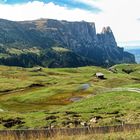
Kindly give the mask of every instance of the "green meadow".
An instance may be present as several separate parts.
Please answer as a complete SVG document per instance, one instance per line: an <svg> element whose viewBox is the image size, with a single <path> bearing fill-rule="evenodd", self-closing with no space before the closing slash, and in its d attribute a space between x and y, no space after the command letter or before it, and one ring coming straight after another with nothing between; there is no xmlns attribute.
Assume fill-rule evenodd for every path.
<svg viewBox="0 0 140 140"><path fill-rule="evenodd" d="M140 123L140 65L136 64L122 64L114 66L110 69L92 66L76 68L40 68L36 67L32 68L10 67L6 66L0 66L0 129L40 129L52 127L57 128L64 128L83 127L82 123L92 126L96 126L119 125L123 123L127 124L136 123ZM105 78L101 79L96 77L97 72L103 73ZM94 121L90 122L92 118Z"/></svg>

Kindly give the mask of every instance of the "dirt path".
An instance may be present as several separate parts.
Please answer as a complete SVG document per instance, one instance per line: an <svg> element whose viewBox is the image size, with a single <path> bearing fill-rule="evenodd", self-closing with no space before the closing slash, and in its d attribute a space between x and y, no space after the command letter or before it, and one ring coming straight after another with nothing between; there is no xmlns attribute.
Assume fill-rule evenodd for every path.
<svg viewBox="0 0 140 140"><path fill-rule="evenodd" d="M104 91L102 92L110 92L113 91L111 92L116 91L127 91L140 93L140 88L124 88L121 87L117 88L107 89Z"/></svg>
<svg viewBox="0 0 140 140"><path fill-rule="evenodd" d="M42 87L27 87L19 89L12 90L8 91L0 91L0 96L4 96L8 94L15 94L20 93L20 94L32 91L40 90L46 87L46 86Z"/></svg>
<svg viewBox="0 0 140 140"><path fill-rule="evenodd" d="M116 88L107 88L96 91L96 93L91 94L86 97L87 98L91 98L89 97L95 96L99 94L106 93L113 92L117 91L115 92L124 91L135 92L140 93L140 88L127 88L120 87Z"/></svg>

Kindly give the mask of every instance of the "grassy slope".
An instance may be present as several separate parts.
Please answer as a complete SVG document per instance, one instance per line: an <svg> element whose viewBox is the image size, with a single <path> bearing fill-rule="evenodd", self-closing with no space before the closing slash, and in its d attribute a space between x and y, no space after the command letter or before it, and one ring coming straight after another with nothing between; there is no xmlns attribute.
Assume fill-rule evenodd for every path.
<svg viewBox="0 0 140 140"><path fill-rule="evenodd" d="M93 124L94 126L103 125L107 125L120 124L123 122L130 123L139 122L140 110L139 112L140 104L140 94L136 92L124 91L111 91L112 88L121 87L133 87L140 88L139 80L140 76L139 73L140 69L140 65L127 65L126 64L113 66L117 69L118 73L113 73L105 69L98 67L68 68L54 69L42 68L42 70L37 72L36 68L24 69L26 68L10 67L0 66L0 109L5 110L2 112L0 112L0 117L5 119L18 117L22 118L26 123L22 125L16 125L11 128L39 128L48 126L53 121L54 125L62 127L64 122L71 121L72 124L74 120L87 121L88 123L91 117L98 116L103 117L97 121L97 123ZM106 80L101 80L97 79L94 75L97 72L101 72L105 74ZM130 68L135 71L130 74L122 73L122 69L127 69ZM75 97L83 98L81 101L73 103L70 99ZM88 84L91 86L86 90L81 90L82 84ZM44 120L48 116L53 116L58 116L57 119ZM71 111L78 114L78 117L75 117L73 113L67 114L66 115L66 111ZM0 123L1 130L6 128ZM35 84L42 85L40 87ZM9 90L13 92L5 92Z"/></svg>

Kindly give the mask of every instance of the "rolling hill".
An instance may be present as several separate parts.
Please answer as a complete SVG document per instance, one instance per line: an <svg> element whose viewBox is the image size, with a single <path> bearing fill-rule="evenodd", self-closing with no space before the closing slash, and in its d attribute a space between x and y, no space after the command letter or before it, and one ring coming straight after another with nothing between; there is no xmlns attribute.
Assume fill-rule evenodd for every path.
<svg viewBox="0 0 140 140"><path fill-rule="evenodd" d="M124 123L126 124L131 123L139 123L140 91L140 83L139 85L140 78L139 73L140 69L140 65L136 64L122 64L120 65L116 65L110 68L109 70L98 67L92 66L76 68L57 68L53 69L49 68L39 68L41 67L28 68L0 66L0 129L25 129L46 128L51 126L56 128L71 127L75 127L76 124L79 127L84 127L81 125L84 121L92 126L97 126L116 125ZM100 72L104 74L105 79L100 79L95 76L95 72Z"/></svg>

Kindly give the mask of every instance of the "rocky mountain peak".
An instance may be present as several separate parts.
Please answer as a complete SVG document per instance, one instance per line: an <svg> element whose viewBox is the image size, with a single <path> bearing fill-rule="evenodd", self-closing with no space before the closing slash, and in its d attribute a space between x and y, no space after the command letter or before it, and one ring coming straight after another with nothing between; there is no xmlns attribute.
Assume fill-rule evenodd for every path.
<svg viewBox="0 0 140 140"><path fill-rule="evenodd" d="M108 25L107 27L103 27L101 34L102 33L103 34L108 33L112 33L112 31L110 27Z"/></svg>
<svg viewBox="0 0 140 140"><path fill-rule="evenodd" d="M107 27L103 27L102 32L99 34L98 35L99 43L100 41L103 45L104 44L105 47L117 47L117 44L113 33L110 27L108 25Z"/></svg>

